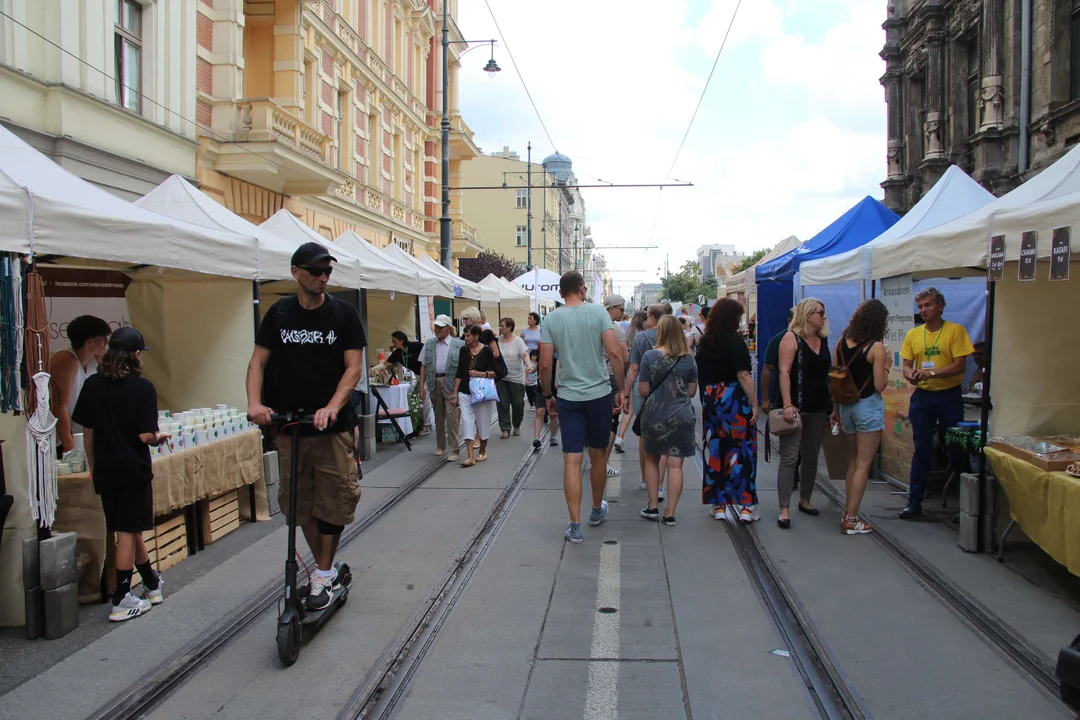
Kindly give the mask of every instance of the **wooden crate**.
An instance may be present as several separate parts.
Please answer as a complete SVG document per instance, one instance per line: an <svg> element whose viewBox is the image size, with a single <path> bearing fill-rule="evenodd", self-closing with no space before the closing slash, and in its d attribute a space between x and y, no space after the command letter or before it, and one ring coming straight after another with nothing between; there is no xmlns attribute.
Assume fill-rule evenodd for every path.
<svg viewBox="0 0 1080 720"><path fill-rule="evenodd" d="M188 551L185 519L184 514L180 514L163 520L159 519L153 530L143 532L143 538L146 545L150 562L157 572L161 573L175 565L187 557ZM143 582L137 569L133 572L131 586L135 587ZM111 571L110 577L115 577L115 572ZM114 584L110 580L109 587Z"/></svg>
<svg viewBox="0 0 1080 720"><path fill-rule="evenodd" d="M200 501L200 519L204 543L208 544L216 541L238 528L240 523L238 490L234 490L214 498Z"/></svg>

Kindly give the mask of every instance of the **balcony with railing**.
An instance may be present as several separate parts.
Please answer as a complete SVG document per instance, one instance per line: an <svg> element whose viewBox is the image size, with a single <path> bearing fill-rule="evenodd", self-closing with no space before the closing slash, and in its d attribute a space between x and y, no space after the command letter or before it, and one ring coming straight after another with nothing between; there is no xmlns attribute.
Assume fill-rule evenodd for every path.
<svg viewBox="0 0 1080 720"><path fill-rule="evenodd" d="M485 248L478 242L476 228L460 219L454 219L451 225L451 244L452 254L457 257L474 257Z"/></svg>
<svg viewBox="0 0 1080 720"><path fill-rule="evenodd" d="M473 133L460 114L453 114L450 118L450 147L452 160L469 160L479 157L481 153L475 142Z"/></svg>
<svg viewBox="0 0 1080 720"><path fill-rule="evenodd" d="M326 195L351 179L346 174L331 166L331 138L307 124L269 98L238 99L235 106L237 114L234 132L220 144L214 164L215 170L269 189L291 195Z"/></svg>

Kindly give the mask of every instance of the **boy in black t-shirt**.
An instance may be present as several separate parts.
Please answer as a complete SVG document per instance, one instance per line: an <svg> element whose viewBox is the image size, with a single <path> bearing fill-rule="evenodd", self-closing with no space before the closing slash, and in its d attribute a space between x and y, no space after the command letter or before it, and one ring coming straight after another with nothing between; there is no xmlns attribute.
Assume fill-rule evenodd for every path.
<svg viewBox="0 0 1080 720"><path fill-rule="evenodd" d="M288 508L290 491L291 453L298 452L297 503L297 525L301 527L317 564L306 603L311 611L328 607L338 586L333 562L340 534L353 519L360 496L352 431L357 421L349 399L361 375L366 337L356 308L325 293L335 259L319 242L301 244L292 257L292 274L298 285L298 294L281 299L270 308L259 329L247 377L248 417L259 425L270 425L272 411L314 415L314 430L302 428L298 447L292 448L283 436L277 444L282 481L279 485L279 504Z"/></svg>
<svg viewBox="0 0 1080 720"><path fill-rule="evenodd" d="M166 441L170 435L158 431L156 388L142 376L141 353L146 349L143 337L135 328L125 327L113 332L97 373L86 379L71 419L84 427L85 451L95 490L101 497L107 529L116 535L116 584L109 620L118 622L137 617L163 601L162 582L150 563L142 532L154 528L152 485L153 473L149 447ZM145 598L137 598L130 593L131 578L137 566L146 589Z"/></svg>

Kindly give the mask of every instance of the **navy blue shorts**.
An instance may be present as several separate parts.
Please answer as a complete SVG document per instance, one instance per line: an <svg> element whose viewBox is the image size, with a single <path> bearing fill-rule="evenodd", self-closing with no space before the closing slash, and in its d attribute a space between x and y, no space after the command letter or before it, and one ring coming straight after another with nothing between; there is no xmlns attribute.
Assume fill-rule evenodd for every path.
<svg viewBox="0 0 1080 720"><path fill-rule="evenodd" d="M557 398L558 415L562 437L562 453L583 453L586 443L590 449L607 449L612 425L613 397L609 394L589 401L573 401Z"/></svg>

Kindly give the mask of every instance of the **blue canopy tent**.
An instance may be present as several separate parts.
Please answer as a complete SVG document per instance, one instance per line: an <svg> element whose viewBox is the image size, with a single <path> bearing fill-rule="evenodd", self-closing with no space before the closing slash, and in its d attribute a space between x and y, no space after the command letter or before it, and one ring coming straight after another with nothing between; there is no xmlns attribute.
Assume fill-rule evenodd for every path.
<svg viewBox="0 0 1080 720"><path fill-rule="evenodd" d="M763 361L765 349L770 338L785 329L787 312L795 303L796 275L802 262L820 259L857 248L877 237L899 220L898 216L869 195L815 236L797 248L756 268L758 300L757 312L758 362L760 368Z"/></svg>

